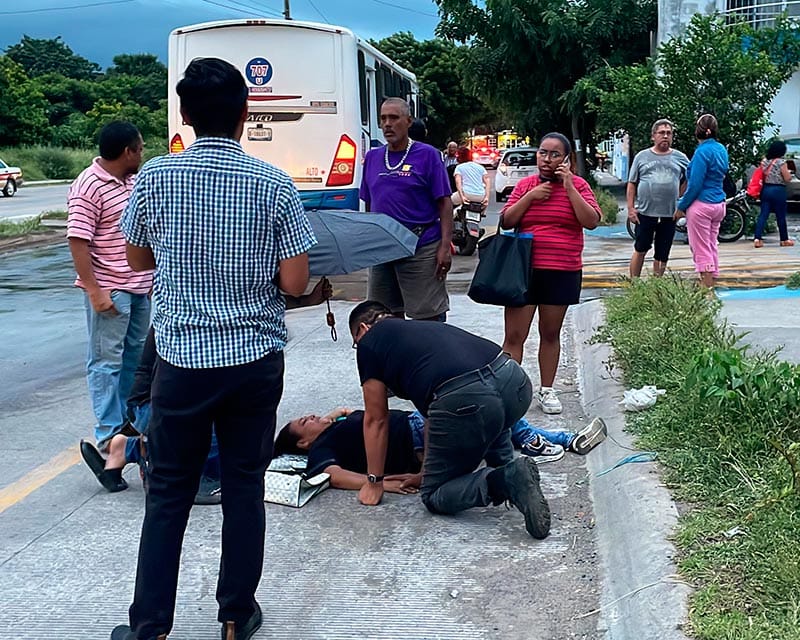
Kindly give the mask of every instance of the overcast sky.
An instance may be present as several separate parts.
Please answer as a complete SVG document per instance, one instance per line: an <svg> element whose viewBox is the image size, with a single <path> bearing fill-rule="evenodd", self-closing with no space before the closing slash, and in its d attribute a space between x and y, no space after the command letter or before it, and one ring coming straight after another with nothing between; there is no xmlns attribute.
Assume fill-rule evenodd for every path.
<svg viewBox="0 0 800 640"><path fill-rule="evenodd" d="M168 33L174 28L218 19L257 17L280 17L284 4L284 0L25 0L21 2L0 2L0 50L18 42L23 34L38 38L52 38L60 35L75 52L105 67L111 65L113 57L120 53L155 53L166 63ZM432 38L438 21L437 8L433 0L290 0L291 12L294 19L334 24L350 28L362 37L379 39L399 31L411 31L419 39Z"/></svg>

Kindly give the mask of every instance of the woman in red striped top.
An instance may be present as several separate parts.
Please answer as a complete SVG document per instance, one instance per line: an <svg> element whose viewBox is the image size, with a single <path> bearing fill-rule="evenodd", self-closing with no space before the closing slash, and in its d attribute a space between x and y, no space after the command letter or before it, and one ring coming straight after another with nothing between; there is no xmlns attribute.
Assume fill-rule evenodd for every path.
<svg viewBox="0 0 800 640"><path fill-rule="evenodd" d="M573 175L570 169L572 152L568 138L558 133L549 133L542 138L537 153L538 174L519 181L502 212L501 227L533 234L531 281L528 293L529 304L522 307L505 307L505 333L503 349L521 364L524 343L528 336L534 315L539 310L538 328L540 340L538 357L541 383L538 400L543 412L551 414L561 413L562 406L552 387L560 355L560 332L568 306L579 302L582 272L583 228L596 228L601 216L600 209L588 184L583 178Z"/></svg>

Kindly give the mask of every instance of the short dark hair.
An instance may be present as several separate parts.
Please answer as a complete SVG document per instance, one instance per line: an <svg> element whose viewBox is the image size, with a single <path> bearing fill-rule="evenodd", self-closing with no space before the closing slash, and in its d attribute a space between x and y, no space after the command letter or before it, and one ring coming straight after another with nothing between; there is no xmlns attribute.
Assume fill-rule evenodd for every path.
<svg viewBox="0 0 800 640"><path fill-rule="evenodd" d="M711 138L717 138L719 130L717 119L712 114L705 114L700 116L696 124L695 133L695 137L700 140L703 140Z"/></svg>
<svg viewBox="0 0 800 640"><path fill-rule="evenodd" d="M106 160L111 161L118 159L126 149L134 147L141 137L139 130L132 124L128 122L116 121L109 123L102 128L99 134L99 152L101 157Z"/></svg>
<svg viewBox="0 0 800 640"><path fill-rule="evenodd" d="M368 300L358 304L351 312L348 325L352 334L356 330L359 325L363 322L369 325L373 324L381 315L392 315L391 310L383 304L376 301Z"/></svg>
<svg viewBox="0 0 800 640"><path fill-rule="evenodd" d="M273 446L273 456L275 457L286 454L303 454L307 452L299 448L298 443L301 437L297 434L292 432L291 428L291 421L280 430Z"/></svg>
<svg viewBox="0 0 800 640"><path fill-rule="evenodd" d="M411 139L420 142L426 142L427 134L427 129L423 120L416 118L412 123L408 130L408 134Z"/></svg>
<svg viewBox="0 0 800 640"><path fill-rule="evenodd" d="M180 101L181 108L186 112L197 135L202 136L219 135L230 138L235 131L242 113L247 103L248 90L242 75L232 64L217 58L195 58L188 66L176 88Z"/></svg>
<svg viewBox="0 0 800 640"><path fill-rule="evenodd" d="M469 148L464 146L458 148L456 157L458 162L461 163L471 161L472 157L471 156L471 152Z"/></svg>
<svg viewBox="0 0 800 640"><path fill-rule="evenodd" d="M770 144L766 152L765 157L770 160L780 158L786 154L787 150L787 146L785 142L781 140L773 140Z"/></svg>
<svg viewBox="0 0 800 640"><path fill-rule="evenodd" d="M541 138L540 143L547 139L555 139L561 142L564 149L564 153L565 157L570 156L572 151L572 147L570 142L568 138L562 134L558 132L551 132L546 134Z"/></svg>

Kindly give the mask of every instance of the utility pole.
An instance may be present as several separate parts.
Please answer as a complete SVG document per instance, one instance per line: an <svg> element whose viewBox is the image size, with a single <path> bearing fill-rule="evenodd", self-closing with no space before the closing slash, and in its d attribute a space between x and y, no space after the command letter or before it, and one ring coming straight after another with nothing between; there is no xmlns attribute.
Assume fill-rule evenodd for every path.
<svg viewBox="0 0 800 640"><path fill-rule="evenodd" d="M284 9L283 14L285 19L287 20L291 20L290 5L290 0L284 0Z"/></svg>

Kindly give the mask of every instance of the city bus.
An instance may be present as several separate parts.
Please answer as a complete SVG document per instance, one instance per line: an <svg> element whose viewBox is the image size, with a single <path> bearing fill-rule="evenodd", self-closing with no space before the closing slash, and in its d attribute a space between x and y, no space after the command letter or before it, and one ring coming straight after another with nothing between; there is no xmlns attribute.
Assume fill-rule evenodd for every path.
<svg viewBox="0 0 800 640"><path fill-rule="evenodd" d="M216 57L228 61L242 72L248 87L248 115L241 141L245 151L282 169L290 175L300 194L306 208L359 209L358 189L360 185L363 159L369 148L385 144L379 120L380 103L387 97L400 97L408 101L414 117L419 109L419 90L415 75L400 66L346 28L320 23L267 19L248 19L211 22L178 28L170 34L168 61L168 116L170 153L179 153L194 141L194 131L182 122L175 86L191 60L198 57Z"/></svg>

